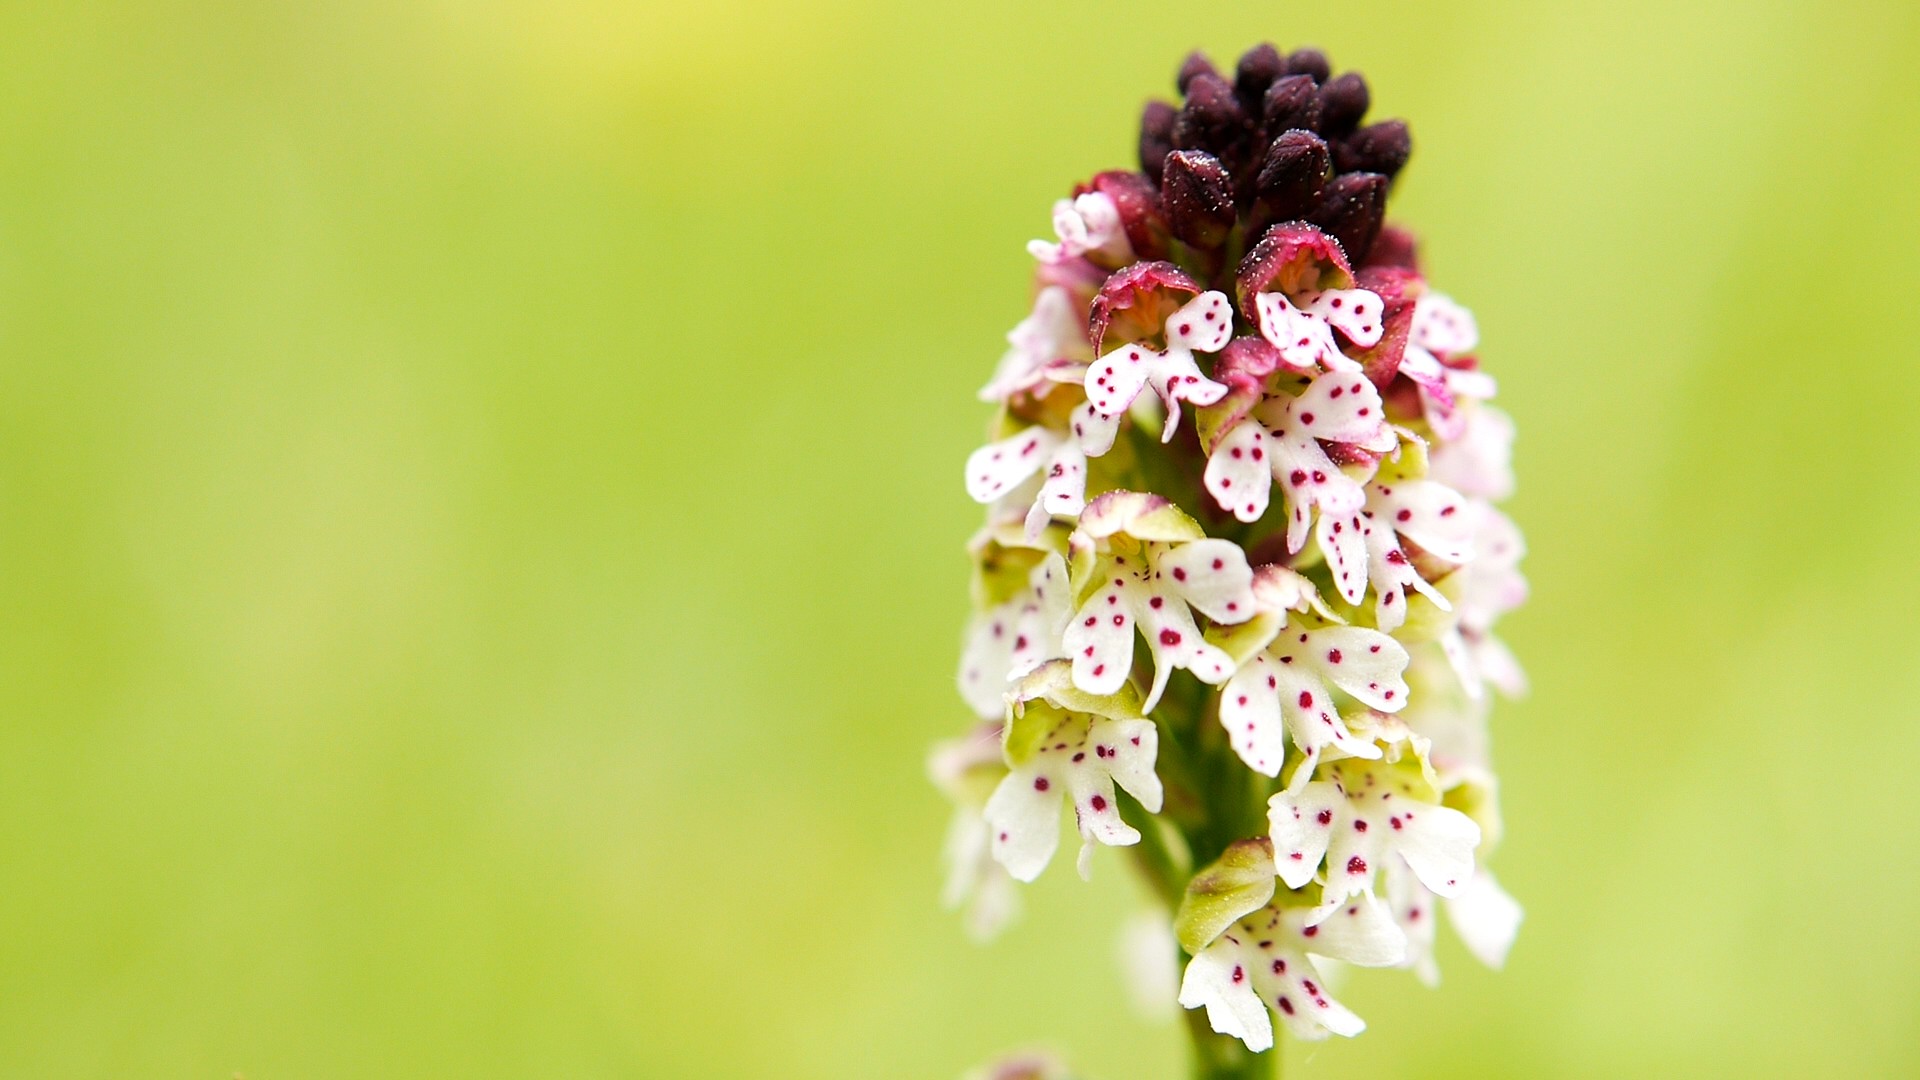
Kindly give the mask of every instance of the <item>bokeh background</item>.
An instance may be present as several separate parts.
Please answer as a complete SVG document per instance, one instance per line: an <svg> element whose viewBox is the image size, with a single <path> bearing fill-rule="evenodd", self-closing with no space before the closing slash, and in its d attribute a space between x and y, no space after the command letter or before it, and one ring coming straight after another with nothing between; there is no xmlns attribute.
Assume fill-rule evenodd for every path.
<svg viewBox="0 0 1920 1080"><path fill-rule="evenodd" d="M756 2L117 3L0 6L0 1074L25 1077L947 1077L1003 1048L1048 1043L1100 1080L1177 1076L1180 1029L1135 1017L1116 981L1113 938L1140 895L1106 852L1090 887L1056 865L1003 941L977 949L936 902L945 805L922 779L924 747L966 723L952 684L975 508L958 481L987 413L973 398L1025 303L1028 240L1073 181L1130 160L1136 111L1196 45L1225 60L1258 40L1321 45L1372 80L1377 115L1410 117L1418 149L1395 200L1442 286L1472 306L1515 417L1534 602L1507 625L1536 691L1496 717L1510 836L1495 865L1530 917L1505 973L1483 973L1449 940L1439 993L1400 973L1358 973L1343 995L1373 1026L1359 1041L1287 1049L1289 1076L1868 1076L1920 1071L1916 507L1920 426L1920 8L1908 2L1270 5Z"/></svg>

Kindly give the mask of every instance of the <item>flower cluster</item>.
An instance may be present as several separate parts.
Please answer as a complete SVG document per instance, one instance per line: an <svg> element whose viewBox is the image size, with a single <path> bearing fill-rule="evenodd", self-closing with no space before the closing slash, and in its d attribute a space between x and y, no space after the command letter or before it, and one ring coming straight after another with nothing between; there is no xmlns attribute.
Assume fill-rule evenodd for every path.
<svg viewBox="0 0 1920 1080"><path fill-rule="evenodd" d="M967 634L958 682L977 727L935 752L933 775L955 802L948 897L984 936L1013 912L1014 883L1035 880L1055 855L1065 808L1079 836L1083 877L1098 846L1128 847L1169 908L1186 964L1178 1001L1256 1052L1273 1045L1273 1016L1301 1038L1357 1034L1365 1024L1328 992L1321 959L1410 969L1433 982L1434 918L1443 907L1472 954L1497 967L1521 915L1484 866L1500 830L1486 727L1490 691L1522 692L1520 669L1493 629L1526 595L1520 534L1495 505L1511 493L1511 420L1489 403L1496 385L1479 365L1474 317L1424 280L1411 236L1385 223L1386 199L1412 145L1402 122L1364 124L1369 92L1358 74L1333 75L1322 53L1258 47L1225 74L1196 54L1179 71L1182 104L1150 103L1141 121L1140 170L1101 172L1054 206L1052 240L1034 240L1035 302L980 397L998 407L988 441L966 460L963 482L987 517L973 543L975 616Z"/></svg>

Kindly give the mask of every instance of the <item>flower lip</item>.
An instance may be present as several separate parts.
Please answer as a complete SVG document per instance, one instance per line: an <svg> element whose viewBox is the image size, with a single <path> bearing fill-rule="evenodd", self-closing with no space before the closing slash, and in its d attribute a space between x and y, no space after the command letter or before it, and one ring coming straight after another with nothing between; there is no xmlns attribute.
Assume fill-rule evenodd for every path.
<svg viewBox="0 0 1920 1080"><path fill-rule="evenodd" d="M1242 312L1251 320L1258 319L1253 298L1262 292L1281 292L1291 296L1318 290L1351 288L1355 279L1344 250L1336 239L1316 226L1302 222L1287 222L1273 226L1245 255L1236 273L1236 288Z"/></svg>
<svg viewBox="0 0 1920 1080"><path fill-rule="evenodd" d="M1161 332L1167 317L1189 300L1203 292L1203 287L1176 264L1165 261L1136 263L1110 275L1092 301L1088 331L1089 340L1097 353L1104 353L1103 343L1109 330L1123 338L1125 343L1140 341Z"/></svg>

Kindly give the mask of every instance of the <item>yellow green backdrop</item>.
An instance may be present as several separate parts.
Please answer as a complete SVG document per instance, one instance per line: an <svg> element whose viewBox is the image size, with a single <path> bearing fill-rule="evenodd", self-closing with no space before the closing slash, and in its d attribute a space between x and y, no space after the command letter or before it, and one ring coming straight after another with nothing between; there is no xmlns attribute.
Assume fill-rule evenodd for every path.
<svg viewBox="0 0 1920 1080"><path fill-rule="evenodd" d="M979 950L935 903L945 805L922 779L923 748L967 722L951 686L974 522L959 471L987 416L972 396L1024 308L1030 239L1074 180L1130 160L1136 110L1195 45L1226 59L1257 40L1320 44L1373 82L1377 114L1411 119L1417 147L1395 214L1422 232L1434 279L1476 310L1518 444L1534 603L1502 628L1534 676L1534 696L1497 714L1509 837L1495 865L1530 917L1504 974L1486 974L1449 942L1438 993L1399 973L1359 973L1341 996L1373 1024L1359 1041L1289 1050L1289 1076L1888 1076L1920 1070L1920 787L1915 553L1920 313L1920 9L1911 4L929 4L447 2L10 4L0 10L0 1068L21 1077L949 1077L1000 1048L1050 1042L1099 1080L1173 1076L1180 1029L1134 1018L1114 976L1114 933L1139 896L1109 852L1089 887L1056 866L1002 942Z"/></svg>

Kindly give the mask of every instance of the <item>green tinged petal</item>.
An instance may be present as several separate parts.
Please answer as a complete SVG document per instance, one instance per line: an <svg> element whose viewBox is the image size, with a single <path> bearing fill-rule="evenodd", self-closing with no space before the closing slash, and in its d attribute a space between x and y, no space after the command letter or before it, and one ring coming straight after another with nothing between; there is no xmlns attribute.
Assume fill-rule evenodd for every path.
<svg viewBox="0 0 1920 1080"><path fill-rule="evenodd" d="M1174 920L1174 931L1181 945L1190 955L1197 955L1237 920L1267 905L1275 894L1276 874L1270 841L1265 838L1237 840L1213 863L1198 873L1190 882Z"/></svg>

